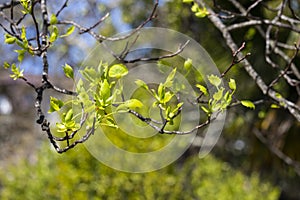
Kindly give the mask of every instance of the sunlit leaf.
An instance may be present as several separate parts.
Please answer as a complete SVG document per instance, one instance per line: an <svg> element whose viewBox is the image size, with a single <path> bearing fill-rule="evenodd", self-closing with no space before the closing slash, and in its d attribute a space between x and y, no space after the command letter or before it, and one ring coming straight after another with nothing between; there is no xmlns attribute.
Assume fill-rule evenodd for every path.
<svg viewBox="0 0 300 200"><path fill-rule="evenodd" d="M201 109L206 113L209 115L211 114L211 111L207 108L205 106L201 106Z"/></svg>
<svg viewBox="0 0 300 200"><path fill-rule="evenodd" d="M70 121L66 121L65 124L66 128L69 129L73 129L74 128L76 124L74 120L68 120Z"/></svg>
<svg viewBox="0 0 300 200"><path fill-rule="evenodd" d="M199 7L197 3L194 3L192 7L191 8L192 12L197 12L199 9Z"/></svg>
<svg viewBox="0 0 300 200"><path fill-rule="evenodd" d="M165 89L162 83L160 83L160 84L157 91L159 93L157 93L159 97L159 98L161 101L164 97L165 93Z"/></svg>
<svg viewBox="0 0 300 200"><path fill-rule="evenodd" d="M73 79L74 79L74 73L73 69L70 65L66 64L65 65L63 68L64 73L66 77Z"/></svg>
<svg viewBox="0 0 300 200"><path fill-rule="evenodd" d="M50 25L58 24L57 23L58 21L56 15L54 14L52 14L50 18Z"/></svg>
<svg viewBox="0 0 300 200"><path fill-rule="evenodd" d="M16 40L16 38L14 37L9 37L5 39L5 43L8 44L14 44Z"/></svg>
<svg viewBox="0 0 300 200"><path fill-rule="evenodd" d="M209 94L206 88L206 87L203 86L199 84L196 84L196 87L199 88L200 91L206 96L210 95Z"/></svg>
<svg viewBox="0 0 300 200"><path fill-rule="evenodd" d="M14 81L15 80L19 78L22 78L23 76L23 71L25 70L20 70L20 67L18 67L14 64L11 65L11 70L12 74L10 75L11 79L12 77Z"/></svg>
<svg viewBox="0 0 300 200"><path fill-rule="evenodd" d="M66 113L65 118L65 120L66 122L72 120L73 116L73 109L72 108Z"/></svg>
<svg viewBox="0 0 300 200"><path fill-rule="evenodd" d="M107 80L108 79L104 79L104 80L101 85L100 92L100 98L106 102L106 101L110 96L110 86Z"/></svg>
<svg viewBox="0 0 300 200"><path fill-rule="evenodd" d="M9 69L10 68L10 64L8 62L4 62L3 66L5 69Z"/></svg>
<svg viewBox="0 0 300 200"><path fill-rule="evenodd" d="M166 91L163 101L163 103L167 103L171 100L174 95L173 93L172 95L172 93L168 91L167 93Z"/></svg>
<svg viewBox="0 0 300 200"><path fill-rule="evenodd" d="M20 50L16 50L14 51L18 53L18 61L21 62L23 61L26 50L22 49Z"/></svg>
<svg viewBox="0 0 300 200"><path fill-rule="evenodd" d="M147 85L144 81L138 79L138 80L135 81L135 84L140 87L145 88L143 89L149 90L148 86Z"/></svg>
<svg viewBox="0 0 300 200"><path fill-rule="evenodd" d="M217 87L220 85L222 81L221 78L217 77L219 76L214 75L210 75L209 77L208 75L208 79L211 84Z"/></svg>
<svg viewBox="0 0 300 200"><path fill-rule="evenodd" d="M23 41L27 40L26 37L26 29L23 25L21 33L21 38Z"/></svg>
<svg viewBox="0 0 300 200"><path fill-rule="evenodd" d="M83 76L83 77L89 81L90 82L94 82L96 77L97 73L95 69L91 67L85 67L83 71L82 69L80 72Z"/></svg>
<svg viewBox="0 0 300 200"><path fill-rule="evenodd" d="M118 79L128 74L128 70L126 66L122 64L116 64L112 66L111 66L108 73L109 77L117 78Z"/></svg>
<svg viewBox="0 0 300 200"><path fill-rule="evenodd" d="M192 68L192 61L189 57L184 63L184 69L188 71Z"/></svg>
<svg viewBox="0 0 300 200"><path fill-rule="evenodd" d="M171 87L173 83L174 78L176 73L176 68L174 68L171 72L166 79L165 83L164 84L165 87Z"/></svg>
<svg viewBox="0 0 300 200"><path fill-rule="evenodd" d="M131 99L129 100L128 100L122 104L120 104L117 109L117 110L130 109L139 108L143 107L143 103L137 99Z"/></svg>
<svg viewBox="0 0 300 200"><path fill-rule="evenodd" d="M66 128L65 124L61 123L56 123L57 131L57 132L61 132L62 133L67 131L67 126Z"/></svg>
<svg viewBox="0 0 300 200"><path fill-rule="evenodd" d="M269 107L276 109L280 108L280 106L276 104L271 104L271 106Z"/></svg>
<svg viewBox="0 0 300 200"><path fill-rule="evenodd" d="M50 108L48 112L49 113L56 112L54 111L59 111L64 104L61 100L57 99L54 97L50 96Z"/></svg>
<svg viewBox="0 0 300 200"><path fill-rule="evenodd" d="M227 84L229 84L229 88L234 91L236 90L236 83L234 79L230 79L229 83Z"/></svg>
<svg viewBox="0 0 300 200"><path fill-rule="evenodd" d="M223 97L223 93L224 89L223 87L215 93L214 94L213 96L214 100L218 101Z"/></svg>
<svg viewBox="0 0 300 200"><path fill-rule="evenodd" d="M253 109L255 109L255 107L254 103L248 100L242 100L241 103L243 106Z"/></svg>
<svg viewBox="0 0 300 200"><path fill-rule="evenodd" d="M53 30L50 36L49 41L51 43L52 43L58 38L59 32L57 27L55 26L53 26Z"/></svg>
<svg viewBox="0 0 300 200"><path fill-rule="evenodd" d="M199 18L203 18L207 16L209 13L205 7L201 9L197 9L199 10L195 13L195 16Z"/></svg>
<svg viewBox="0 0 300 200"><path fill-rule="evenodd" d="M275 95L276 97L280 99L281 98L283 98L281 94L276 92Z"/></svg>
<svg viewBox="0 0 300 200"><path fill-rule="evenodd" d="M68 28L66 33L65 34L60 36L60 38L66 37L70 35L74 32L75 28L75 26L72 26Z"/></svg>

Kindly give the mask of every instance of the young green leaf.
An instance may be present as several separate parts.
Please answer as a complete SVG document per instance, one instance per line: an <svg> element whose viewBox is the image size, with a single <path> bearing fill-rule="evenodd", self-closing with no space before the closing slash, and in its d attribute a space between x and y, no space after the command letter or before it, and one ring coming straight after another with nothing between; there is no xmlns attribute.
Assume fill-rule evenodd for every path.
<svg viewBox="0 0 300 200"><path fill-rule="evenodd" d="M184 69L188 71L192 68L192 61L189 57L184 63Z"/></svg>
<svg viewBox="0 0 300 200"><path fill-rule="evenodd" d="M59 111L64 104L61 100L57 99L54 97L50 96L50 108L48 112L49 113L56 112L54 111Z"/></svg>
<svg viewBox="0 0 300 200"><path fill-rule="evenodd" d="M66 64L65 65L63 68L63 69L65 76L74 80L74 73L73 69L70 65Z"/></svg>
<svg viewBox="0 0 300 200"><path fill-rule="evenodd" d="M116 64L112 66L111 66L108 73L109 77L117 78L118 79L128 74L128 70L126 66L122 64Z"/></svg>
<svg viewBox="0 0 300 200"><path fill-rule="evenodd" d="M5 70L6 69L9 69L10 68L10 64L8 62L4 62L3 66Z"/></svg>
<svg viewBox="0 0 300 200"><path fill-rule="evenodd" d="M271 106L269 107L276 109L280 108L280 106L276 104L271 104Z"/></svg>
<svg viewBox="0 0 300 200"><path fill-rule="evenodd" d="M16 38L11 36L12 37L6 37L5 42L7 44L14 44L16 42Z"/></svg>
<svg viewBox="0 0 300 200"><path fill-rule="evenodd" d="M111 117L107 117L102 121L101 125L104 126L106 126L117 129L118 127L113 118Z"/></svg>
<svg viewBox="0 0 300 200"><path fill-rule="evenodd" d="M138 80L135 81L135 84L140 87L145 88L143 89L149 90L148 86L147 85L144 81L138 79Z"/></svg>
<svg viewBox="0 0 300 200"><path fill-rule="evenodd" d="M241 103L243 106L253 109L255 109L255 107L254 103L248 100L242 100Z"/></svg>
<svg viewBox="0 0 300 200"><path fill-rule="evenodd" d="M14 64L11 65L11 70L12 74L10 75L11 79L12 77L14 81L15 80L19 78L22 78L23 76L23 71L25 70L20 70L20 67L18 67Z"/></svg>
<svg viewBox="0 0 300 200"><path fill-rule="evenodd" d="M140 108L143 107L143 103L140 101L136 99L132 99L128 100L122 104L120 104L117 109L117 110L130 109Z"/></svg>
<svg viewBox="0 0 300 200"><path fill-rule="evenodd" d="M275 95L276 97L280 99L283 98L281 94L276 92Z"/></svg>
<svg viewBox="0 0 300 200"><path fill-rule="evenodd" d="M205 7L201 9L197 9L199 10L195 13L195 16L199 18L203 18L207 16L209 13Z"/></svg>
<svg viewBox="0 0 300 200"><path fill-rule="evenodd" d="M183 3L190 3L194 2L194 0L182 0Z"/></svg>
<svg viewBox="0 0 300 200"><path fill-rule="evenodd" d="M73 109L72 108L66 113L65 118L65 122L71 121L73 117Z"/></svg>
<svg viewBox="0 0 300 200"><path fill-rule="evenodd" d="M213 75L209 75L208 78L209 82L213 85L217 87L221 84L222 81L221 78L217 77L219 76Z"/></svg>
<svg viewBox="0 0 300 200"><path fill-rule="evenodd" d="M205 106L201 106L201 108L209 117L211 115L211 111L207 108Z"/></svg>
<svg viewBox="0 0 300 200"><path fill-rule="evenodd" d="M108 79L104 79L104 80L101 85L100 92L100 97L105 103L106 101L110 96L110 86L107 80Z"/></svg>
<svg viewBox="0 0 300 200"><path fill-rule="evenodd" d="M166 92L164 96L163 103L167 103L171 100L174 95L173 93L172 95L172 93L168 91L169 92Z"/></svg>
<svg viewBox="0 0 300 200"><path fill-rule="evenodd" d="M57 131L58 132L63 133L67 131L67 126L66 128L65 124L61 123L56 123Z"/></svg>
<svg viewBox="0 0 300 200"><path fill-rule="evenodd" d="M58 21L56 15L54 14L52 14L50 18L50 25L58 24L57 23Z"/></svg>
<svg viewBox="0 0 300 200"><path fill-rule="evenodd" d="M165 94L165 88L163 84L161 82L158 88L157 92L159 99L157 100L162 100L164 98Z"/></svg>
<svg viewBox="0 0 300 200"><path fill-rule="evenodd" d="M96 77L97 73L95 69L91 67L85 67L84 70L80 70L81 75L82 74L84 78L88 80L90 82L94 82Z"/></svg>
<svg viewBox="0 0 300 200"><path fill-rule="evenodd" d="M174 78L176 73L176 68L174 68L168 76L164 84L165 87L171 87L173 83Z"/></svg>
<svg viewBox="0 0 300 200"><path fill-rule="evenodd" d="M223 87L220 89L215 93L214 94L213 96L214 100L218 101L223 97L223 93L224 89Z"/></svg>
<svg viewBox="0 0 300 200"><path fill-rule="evenodd" d="M50 43L54 43L52 42L56 41L57 37L58 39L59 33L58 28L55 26L53 26L53 30L50 36L49 41Z"/></svg>
<svg viewBox="0 0 300 200"><path fill-rule="evenodd" d="M68 28L66 33L65 34L60 36L60 38L66 37L70 35L74 32L75 28L75 26L72 26Z"/></svg>
<svg viewBox="0 0 300 200"><path fill-rule="evenodd" d="M192 12L196 12L195 13L199 10L199 5L196 3L195 2L191 8Z"/></svg>
<svg viewBox="0 0 300 200"><path fill-rule="evenodd" d="M206 87L203 86L199 84L196 84L196 87L199 88L200 91L206 96L210 95L209 94L206 88Z"/></svg>
<svg viewBox="0 0 300 200"><path fill-rule="evenodd" d="M26 29L23 25L21 33L21 38L23 41L26 40Z"/></svg>
<svg viewBox="0 0 300 200"><path fill-rule="evenodd" d="M229 88L234 91L236 90L236 83L234 79L230 79L229 84Z"/></svg>
<svg viewBox="0 0 300 200"><path fill-rule="evenodd" d="M21 62L23 61L26 50L22 49L20 50L15 50L16 53L18 53L18 61Z"/></svg>

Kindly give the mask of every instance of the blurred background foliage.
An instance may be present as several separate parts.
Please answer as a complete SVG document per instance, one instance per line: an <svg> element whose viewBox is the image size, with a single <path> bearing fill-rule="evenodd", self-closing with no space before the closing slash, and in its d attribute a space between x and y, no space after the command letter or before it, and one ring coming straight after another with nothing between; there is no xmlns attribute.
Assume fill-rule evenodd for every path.
<svg viewBox="0 0 300 200"><path fill-rule="evenodd" d="M227 163L219 161L211 155L203 159L199 159L196 155L191 157L182 162L177 162L163 169L154 172L139 174L133 174L120 172L105 166L92 156L81 146L65 154L60 155L50 150L49 145L44 145L40 148L35 162L31 163L25 160L21 162L16 166L10 166L5 170L1 170L0 175L1 185L2 189L0 195L3 200L10 199L14 200L23 199L60 199L64 200L73 199L159 199L163 200L168 199L204 199L219 200L245 199L249 200L262 199L270 200L277 199L280 193L279 189L259 180L259 176L255 173L250 176L246 176L240 171L234 169Z"/></svg>
<svg viewBox="0 0 300 200"><path fill-rule="evenodd" d="M194 146L178 161L165 169L145 174L130 174L119 172L104 166L92 157L82 146L62 155L57 155L48 145L44 145L42 141L46 141L46 136L41 134L34 122L35 116L33 112L34 98L30 89L19 82L13 82L8 78L8 74L0 69L0 93L11 101L12 113L0 113L1 164L0 189L1 199L136 199L279 199L299 199L300 180L293 170L270 152L252 133L252 127L262 128L276 135L279 130L284 132L284 136L280 140L284 152L296 160L300 160L300 146L298 146L300 125L285 110L271 108L267 105L259 105L254 111L239 107L230 109L225 128L217 145L214 149L211 156L200 160L197 155L198 147ZM197 41L206 49L213 59L221 72L231 64L231 53L224 42L221 35L213 25L206 18L198 19L190 10L190 5L184 4L179 0L165 0L160 2L157 20L151 22L150 26L163 27L176 30L193 38ZM153 4L153 0L121 0L115 1L101 0L92 0L86 1L72 0L69 7L64 11L62 17L73 19L79 23L87 26L92 24L107 12L111 12L111 18L101 25L97 31L107 36L135 27L147 18L151 11ZM78 35L76 31L67 40L58 40L58 45L53 47L49 53L50 63L50 74L59 85L68 85L72 88L69 82L62 81L62 66L66 62L75 67L80 65L90 50L96 43L89 35ZM265 62L262 56L264 51L264 42L252 28L246 28L233 34L235 39L241 43L246 40L247 44L245 52L252 53L250 60L254 62L257 69L265 80L271 80L274 75L264 68ZM224 79L234 78L238 84L237 98L254 100L261 99L262 95L257 87L239 65L229 72ZM35 75L41 72L41 61L28 57L29 61L24 61L25 72L31 75L33 79L40 80ZM11 47L1 42L0 49L1 55L0 62L16 60L16 55L10 53ZM284 88L287 96L293 96L293 89L281 82L277 87ZM119 142L127 142L122 140L122 136L111 135L112 139ZM61 5L48 3L53 11ZM267 16L270 14L257 10L257 15ZM289 37L288 33L282 33L282 37ZM279 129L286 125L284 130ZM224 3L225 7L231 5ZM273 186L265 182L271 182ZM2 33L0 38L3 42Z"/></svg>

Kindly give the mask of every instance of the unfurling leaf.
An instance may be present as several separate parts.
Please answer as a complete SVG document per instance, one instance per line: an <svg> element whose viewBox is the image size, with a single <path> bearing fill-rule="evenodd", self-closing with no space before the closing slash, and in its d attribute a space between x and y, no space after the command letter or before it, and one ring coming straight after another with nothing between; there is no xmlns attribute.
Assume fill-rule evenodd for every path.
<svg viewBox="0 0 300 200"><path fill-rule="evenodd" d="M214 75L210 75L209 77L208 75L208 79L211 84L217 87L220 85L222 81L221 78L217 77L219 76Z"/></svg>
<svg viewBox="0 0 300 200"><path fill-rule="evenodd" d="M242 100L241 103L243 106L253 109L255 109L255 107L254 103L248 100Z"/></svg>
<svg viewBox="0 0 300 200"><path fill-rule="evenodd" d="M54 97L50 96L50 108L48 112L49 113L56 112L54 111L59 111L64 104L61 100L57 99Z"/></svg>
<svg viewBox="0 0 300 200"><path fill-rule="evenodd" d="M65 65L63 68L63 69L65 76L74 80L74 73L73 69L70 65L66 64Z"/></svg>
<svg viewBox="0 0 300 200"><path fill-rule="evenodd" d="M128 74L128 70L126 66L122 64L116 64L112 66L111 66L108 73L109 77L116 78L118 79Z"/></svg>

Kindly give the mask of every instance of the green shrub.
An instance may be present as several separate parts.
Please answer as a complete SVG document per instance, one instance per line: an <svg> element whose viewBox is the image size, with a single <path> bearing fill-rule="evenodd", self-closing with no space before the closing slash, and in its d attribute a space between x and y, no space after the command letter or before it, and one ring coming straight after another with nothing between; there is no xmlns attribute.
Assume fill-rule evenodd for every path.
<svg viewBox="0 0 300 200"><path fill-rule="evenodd" d="M0 172L0 186L1 188L0 199L4 200L9 199L15 200L22 199L60 199L64 200L73 199L147 199L151 200L158 199L166 200L167 199L206 199L210 200L214 199L218 200L247 199L277 199L280 191L269 184L260 182L259 178L256 174L248 177L230 167L226 164L217 160L211 156L201 159L196 156L190 158L182 164L176 163L158 171L142 174L133 174L116 171L105 166L89 154L82 146L65 154L61 155L49 150L48 146L41 149L37 157L37 163L31 164L27 161L22 162L16 166L10 166Z"/></svg>

